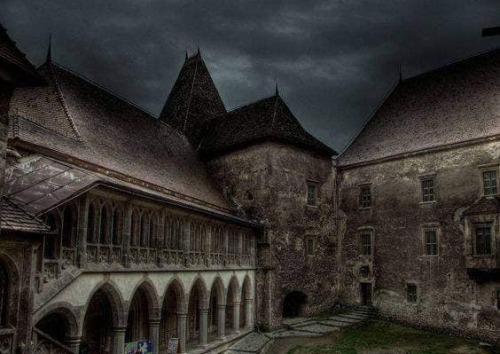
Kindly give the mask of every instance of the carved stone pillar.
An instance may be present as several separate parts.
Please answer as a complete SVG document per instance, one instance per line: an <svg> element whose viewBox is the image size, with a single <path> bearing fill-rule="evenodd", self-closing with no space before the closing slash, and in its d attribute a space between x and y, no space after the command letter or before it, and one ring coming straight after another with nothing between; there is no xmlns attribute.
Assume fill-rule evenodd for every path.
<svg viewBox="0 0 500 354"><path fill-rule="evenodd" d="M253 327L253 299L245 299L245 326L248 330L249 329Z"/></svg>
<svg viewBox="0 0 500 354"><path fill-rule="evenodd" d="M240 319L240 302L238 301L234 301L233 305L233 330L235 333L239 333Z"/></svg>
<svg viewBox="0 0 500 354"><path fill-rule="evenodd" d="M187 325L187 313L177 313L177 336L179 339L179 344L181 349L181 353L186 353L187 351L186 347Z"/></svg>
<svg viewBox="0 0 500 354"><path fill-rule="evenodd" d="M225 322L226 306L224 305L217 305L217 313L218 319L217 324L217 335L218 339L225 339Z"/></svg>
<svg viewBox="0 0 500 354"><path fill-rule="evenodd" d="M200 309L199 312L200 318L199 333L199 337L200 341L199 345L203 347L207 345L208 341L208 308L204 309Z"/></svg>
<svg viewBox="0 0 500 354"><path fill-rule="evenodd" d="M80 349L81 339L81 337L71 337L73 338L69 338L67 341L68 346L74 354L78 354Z"/></svg>
<svg viewBox="0 0 500 354"><path fill-rule="evenodd" d="M160 320L159 318L157 319L150 319L149 323L150 331L150 338L152 342L153 348L153 352L154 354L158 354L159 352L159 344L160 346L159 339L160 324Z"/></svg>
<svg viewBox="0 0 500 354"><path fill-rule="evenodd" d="M114 329L113 327L112 350L112 354L123 354L124 350L125 341L125 337L126 327L115 327Z"/></svg>

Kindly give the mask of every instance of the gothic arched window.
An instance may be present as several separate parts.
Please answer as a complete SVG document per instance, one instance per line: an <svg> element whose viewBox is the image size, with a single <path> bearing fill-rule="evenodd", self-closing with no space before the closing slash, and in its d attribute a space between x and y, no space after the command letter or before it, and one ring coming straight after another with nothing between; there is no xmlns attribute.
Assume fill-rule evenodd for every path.
<svg viewBox="0 0 500 354"><path fill-rule="evenodd" d="M89 205L87 220L87 243L94 243L95 241L95 223L96 215L95 206L92 204Z"/></svg>
<svg viewBox="0 0 500 354"><path fill-rule="evenodd" d="M108 234L109 229L108 224L109 226L108 215L109 215L107 206L105 204L101 209L100 221L99 242L99 243L104 244L105 244L109 243L109 239Z"/></svg>
<svg viewBox="0 0 500 354"><path fill-rule="evenodd" d="M51 234L46 234L44 238L44 258L49 259L56 259L58 237L53 233ZM50 228L51 231L56 231L57 227L56 216L51 213L46 216L46 223Z"/></svg>
<svg viewBox="0 0 500 354"><path fill-rule="evenodd" d="M140 246L143 247L148 247L149 245L149 226L150 222L149 221L149 217L147 213L144 213L141 218L141 223L140 242Z"/></svg>
<svg viewBox="0 0 500 354"><path fill-rule="evenodd" d="M121 240L122 225L123 223L121 210L118 209L120 208L115 208L113 212L112 219L112 241L113 245L121 245L122 241Z"/></svg>
<svg viewBox="0 0 500 354"><path fill-rule="evenodd" d="M130 243L132 246L136 246L139 244L140 224L140 216L138 211L134 210L132 214L131 221L131 238Z"/></svg>

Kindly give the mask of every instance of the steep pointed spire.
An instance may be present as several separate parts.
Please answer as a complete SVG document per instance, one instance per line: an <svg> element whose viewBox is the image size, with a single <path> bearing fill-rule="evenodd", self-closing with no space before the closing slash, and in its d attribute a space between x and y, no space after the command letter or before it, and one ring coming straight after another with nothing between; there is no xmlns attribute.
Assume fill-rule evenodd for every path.
<svg viewBox="0 0 500 354"><path fill-rule="evenodd" d="M200 46L198 46L197 49L197 55L200 56L201 56Z"/></svg>
<svg viewBox="0 0 500 354"><path fill-rule="evenodd" d="M51 63L52 61L52 33L49 33L49 41L47 53L46 59L46 63Z"/></svg>
<svg viewBox="0 0 500 354"><path fill-rule="evenodd" d="M192 144L196 147L201 136L202 127L206 121L227 112L215 85L205 64L200 55L200 51L198 48L198 53L190 57L185 61L176 81L161 112L159 119L169 124L173 127L185 134Z"/></svg>
<svg viewBox="0 0 500 354"><path fill-rule="evenodd" d="M278 81L276 78L275 83L275 96L279 96Z"/></svg>
<svg viewBox="0 0 500 354"><path fill-rule="evenodd" d="M189 60L188 59L188 52L186 48L185 55L185 61Z"/></svg>
<svg viewBox="0 0 500 354"><path fill-rule="evenodd" d="M403 80L402 70L402 66L403 65L399 64L399 82L400 84Z"/></svg>

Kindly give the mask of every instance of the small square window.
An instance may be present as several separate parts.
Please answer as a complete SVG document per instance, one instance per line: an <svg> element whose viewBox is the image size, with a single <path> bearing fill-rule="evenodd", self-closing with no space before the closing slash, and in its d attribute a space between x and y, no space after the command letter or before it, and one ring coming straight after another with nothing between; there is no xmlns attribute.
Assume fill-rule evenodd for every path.
<svg viewBox="0 0 500 354"><path fill-rule="evenodd" d="M417 301L417 286L418 285L409 283L406 287L407 297L407 302L412 303L416 303Z"/></svg>
<svg viewBox="0 0 500 354"><path fill-rule="evenodd" d="M361 247L361 254L369 256L372 255L372 232L368 230L363 230L360 235Z"/></svg>
<svg viewBox="0 0 500 354"><path fill-rule="evenodd" d="M424 179L426 180L422 180L422 201L425 202L430 202L435 201L434 179Z"/></svg>
<svg viewBox="0 0 500 354"><path fill-rule="evenodd" d="M306 255L309 256L314 254L314 239L310 237L306 239Z"/></svg>
<svg viewBox="0 0 500 354"><path fill-rule="evenodd" d="M313 206L317 205L317 184L312 182L308 182L307 185L307 204L311 206Z"/></svg>
<svg viewBox="0 0 500 354"><path fill-rule="evenodd" d="M477 226L475 229L475 255L492 255L492 227L488 225L489 226Z"/></svg>
<svg viewBox="0 0 500 354"><path fill-rule="evenodd" d="M435 230L426 230L425 229L424 234L425 255L437 255L438 253L438 248L437 231Z"/></svg>
<svg viewBox="0 0 500 354"><path fill-rule="evenodd" d="M360 190L360 201L359 199L360 207L363 208L370 208L371 206L371 190L370 186L362 186Z"/></svg>
<svg viewBox="0 0 500 354"><path fill-rule="evenodd" d="M483 192L485 196L489 196L496 195L497 193L497 173L494 169L490 171L484 171L482 175L483 177Z"/></svg>

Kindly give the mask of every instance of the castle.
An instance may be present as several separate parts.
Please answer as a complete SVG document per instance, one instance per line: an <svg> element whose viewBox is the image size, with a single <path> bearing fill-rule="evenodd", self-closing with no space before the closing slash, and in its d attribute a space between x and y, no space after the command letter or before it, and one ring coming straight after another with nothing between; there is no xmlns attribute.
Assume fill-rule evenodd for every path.
<svg viewBox="0 0 500 354"><path fill-rule="evenodd" d="M303 129L277 90L276 94L228 112L200 53L187 57L158 119L94 83L54 62L49 54L39 69L33 66L0 27L0 143L2 180L0 255L0 348L2 353L122 353L126 344L144 340L152 345L155 353L165 353L170 339L178 337L181 351L220 352L255 328L270 329L281 327L283 317L309 315L329 308L336 303L369 306L396 320L498 342L500 335L500 199L498 189L500 169L500 50L496 49L400 82L341 156Z"/></svg>

